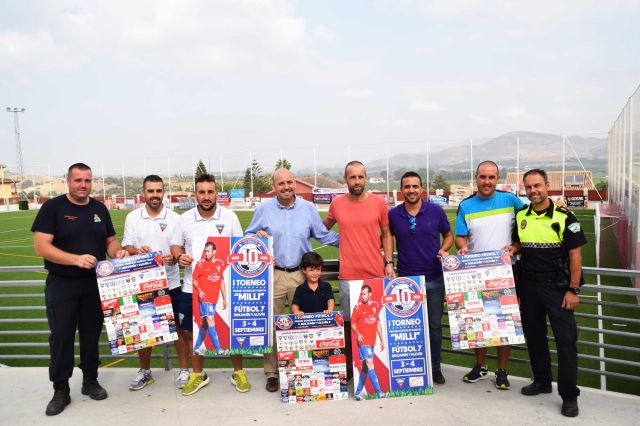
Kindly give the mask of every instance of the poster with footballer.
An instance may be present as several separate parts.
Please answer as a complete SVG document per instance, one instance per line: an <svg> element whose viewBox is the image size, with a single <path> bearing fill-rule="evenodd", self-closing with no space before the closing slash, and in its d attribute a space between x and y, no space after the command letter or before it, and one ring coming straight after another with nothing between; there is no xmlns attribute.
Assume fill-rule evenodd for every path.
<svg viewBox="0 0 640 426"><path fill-rule="evenodd" d="M203 355L270 353L273 329L270 319L272 310L271 284L273 275L271 239L255 237L206 237L195 243L193 249L197 260L192 263L194 352Z"/></svg>
<svg viewBox="0 0 640 426"><path fill-rule="evenodd" d="M354 382L354 396L356 400L432 394L433 391L425 290L423 277L400 277L393 279L384 279L356 280L350 282L351 322Z"/></svg>
<svg viewBox="0 0 640 426"><path fill-rule="evenodd" d="M177 340L176 321L172 307L162 255L159 251L134 256L102 261L96 265L97 280L104 318L104 322L112 355L123 354L145 348Z"/></svg>
<svg viewBox="0 0 640 426"><path fill-rule="evenodd" d="M335 311L330 314L318 313L305 313L303 317L292 315L279 315L275 317L276 336L281 396L281 402L296 404L310 401L341 400L348 399L344 329L344 323L342 311Z"/></svg>
<svg viewBox="0 0 640 426"><path fill-rule="evenodd" d="M442 266L444 273L446 295L452 345L452 349L470 349L484 347L519 344L525 342L512 268L509 253L501 250L496 250L462 255L451 255L442 259Z"/></svg>

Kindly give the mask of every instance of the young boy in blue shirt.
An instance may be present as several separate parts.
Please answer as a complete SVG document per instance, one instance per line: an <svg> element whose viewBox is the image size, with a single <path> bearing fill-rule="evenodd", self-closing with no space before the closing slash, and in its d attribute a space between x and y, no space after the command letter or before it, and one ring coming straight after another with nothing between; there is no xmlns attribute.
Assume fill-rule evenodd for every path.
<svg viewBox="0 0 640 426"><path fill-rule="evenodd" d="M314 252L307 252L302 256L300 266L301 269L306 278L296 289L291 306L292 313L300 317L304 316L305 312L310 313L321 312L328 314L332 312L334 308L335 302L332 289L329 283L324 281L319 281L321 275L323 264L323 260L321 256Z"/></svg>

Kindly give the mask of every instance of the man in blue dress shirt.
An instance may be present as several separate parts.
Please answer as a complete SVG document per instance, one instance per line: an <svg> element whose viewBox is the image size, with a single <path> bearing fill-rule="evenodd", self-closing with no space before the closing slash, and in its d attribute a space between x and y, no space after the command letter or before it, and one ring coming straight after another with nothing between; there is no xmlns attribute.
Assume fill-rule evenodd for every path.
<svg viewBox="0 0 640 426"><path fill-rule="evenodd" d="M257 207L251 222L245 233L247 235L256 235L260 237L272 236L275 257L274 292L274 315L284 314L286 302L291 305L296 288L305 278L299 268L301 257L312 249L310 240L311 236L323 244L338 246L338 234L327 230L313 204L295 195L296 183L293 175L288 169L279 169L273 174L272 185L276 197L265 202ZM266 390L273 393L279 389L278 368L276 352L274 347L272 354L266 354L264 358L264 369L267 379Z"/></svg>

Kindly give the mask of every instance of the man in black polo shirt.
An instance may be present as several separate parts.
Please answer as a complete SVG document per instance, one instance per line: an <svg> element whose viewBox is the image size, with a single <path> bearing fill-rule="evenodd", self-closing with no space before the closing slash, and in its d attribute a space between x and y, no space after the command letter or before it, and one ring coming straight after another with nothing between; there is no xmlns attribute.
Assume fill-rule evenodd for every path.
<svg viewBox="0 0 640 426"><path fill-rule="evenodd" d="M123 257L128 254L115 238L115 231L107 208L101 203L89 197L92 187L92 173L90 167L80 162L69 167L67 178L69 193L52 199L44 203L38 213L31 229L34 234L35 253L44 258L45 267L49 272L46 280L45 299L48 322L51 332L49 339L51 356L49 374L54 387L54 396L45 409L47 415L58 415L70 402L70 390L68 381L72 374L74 366L74 344L76 327L79 333L80 353L80 368L83 372L82 393L95 400L107 399L107 393L97 381L99 360L98 343L102 329L103 317L94 267L98 262L106 259L106 253L111 257Z"/></svg>
<svg viewBox="0 0 640 426"><path fill-rule="evenodd" d="M291 309L292 313L299 316L303 316L305 312L310 313L322 312L328 314L332 312L334 307L335 302L332 289L329 283L319 280L322 271L323 261L322 257L314 252L309 252L304 254L301 260L300 267L306 278L304 282L296 288L292 302Z"/></svg>

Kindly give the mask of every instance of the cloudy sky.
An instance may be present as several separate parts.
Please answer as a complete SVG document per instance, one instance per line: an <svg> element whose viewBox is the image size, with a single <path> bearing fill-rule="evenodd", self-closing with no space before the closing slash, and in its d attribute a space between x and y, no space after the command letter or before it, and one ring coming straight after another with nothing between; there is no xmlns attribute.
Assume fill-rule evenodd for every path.
<svg viewBox="0 0 640 426"><path fill-rule="evenodd" d="M640 81L640 56L634 46L640 38L640 1L407 1L289 1L281 0L219 1L50 1L0 0L0 104L28 108L20 117L25 168L40 173L51 165L54 175L75 160L102 165L110 172L144 166L147 171L165 167L182 168L194 158L204 158L216 169L221 154L226 169L245 167L249 151L266 165L281 155L308 164L315 146L318 160L327 163L344 150L378 152L411 149L429 143L432 148L473 138L493 137L514 130L560 133L606 132ZM5 112L0 120L1 162L15 168L13 116Z"/></svg>

